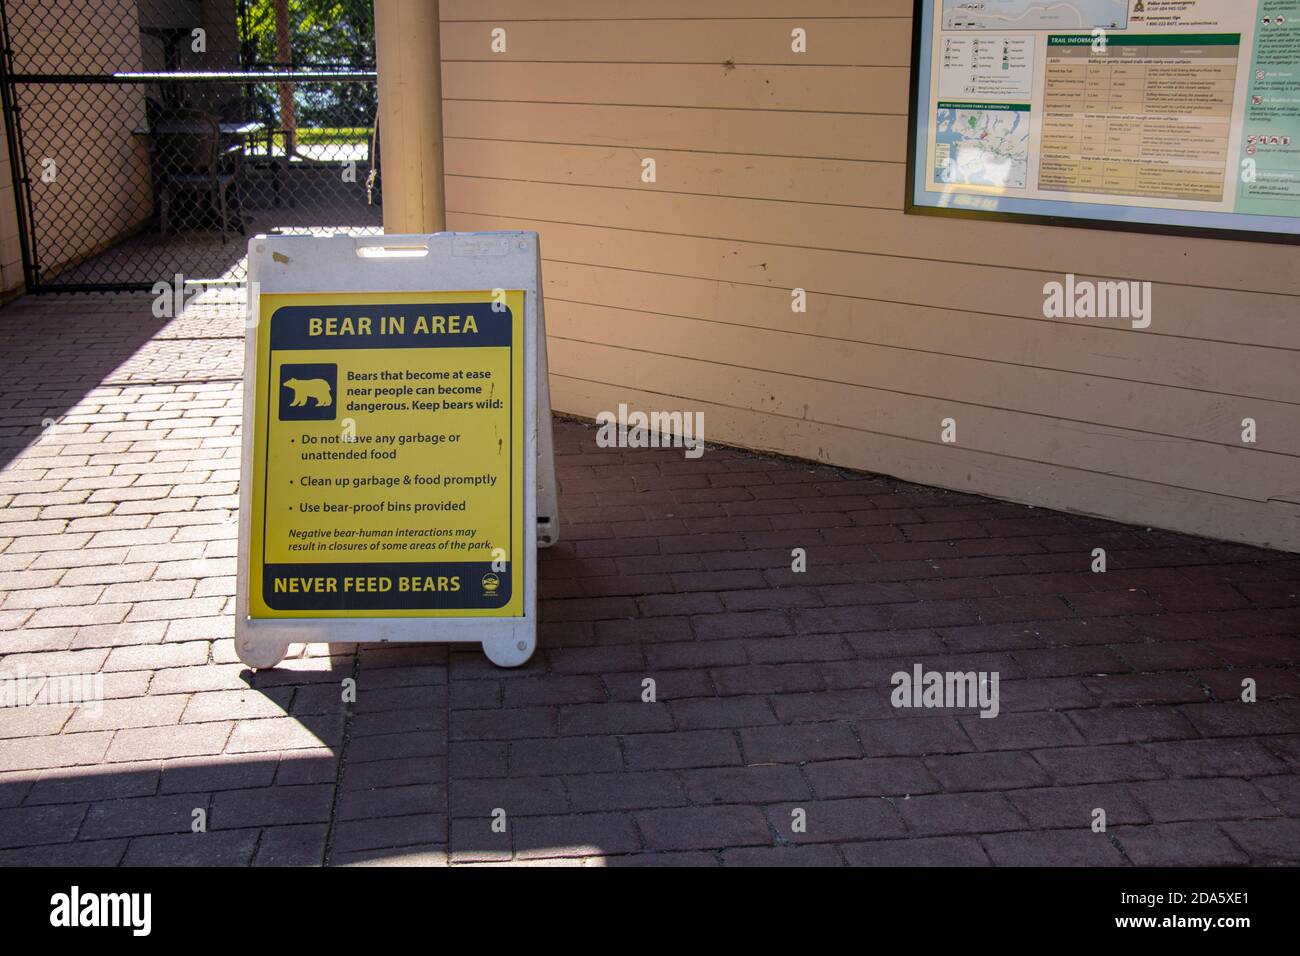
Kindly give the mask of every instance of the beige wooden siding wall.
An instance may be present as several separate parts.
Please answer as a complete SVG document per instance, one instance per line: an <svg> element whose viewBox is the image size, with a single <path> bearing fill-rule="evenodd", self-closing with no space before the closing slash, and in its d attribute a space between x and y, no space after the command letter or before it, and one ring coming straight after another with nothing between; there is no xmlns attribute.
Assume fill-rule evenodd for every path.
<svg viewBox="0 0 1300 956"><path fill-rule="evenodd" d="M703 410L708 438L1018 501L1300 551L1300 248L1286 246L903 216L911 0L442 0L448 220L453 229L538 229L542 241L554 407L590 417L623 401L644 409ZM1044 320L1043 285L1066 274L1153 281L1154 325L1135 332L1126 320ZM789 34L796 25L808 30L808 53L792 53ZM808 289L808 313L791 313L791 288ZM490 52L490 31L506 28L507 53ZM1258 444L1240 442L1244 418L1258 422ZM657 160L657 183L640 182L645 157ZM944 418L957 421L957 444L940 441Z"/></svg>
<svg viewBox="0 0 1300 956"><path fill-rule="evenodd" d="M20 233L6 128L0 123L0 303L6 302L20 294L24 288L24 277L21 258Z"/></svg>
<svg viewBox="0 0 1300 956"><path fill-rule="evenodd" d="M22 84L16 96L23 122L23 144L32 194L32 218L42 273L46 279L110 247L137 230L149 218L152 203L147 145L133 130L145 123L144 88L135 84L62 84ZM85 74L112 73L142 62L136 0L31 0L8 8L10 37L16 53L16 72ZM43 181L44 160L54 161L55 181Z"/></svg>

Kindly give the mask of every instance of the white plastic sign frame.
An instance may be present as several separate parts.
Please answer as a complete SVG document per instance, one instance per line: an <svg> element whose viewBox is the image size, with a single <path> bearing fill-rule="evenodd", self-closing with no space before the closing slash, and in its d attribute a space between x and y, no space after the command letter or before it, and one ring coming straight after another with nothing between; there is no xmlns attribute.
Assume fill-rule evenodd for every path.
<svg viewBox="0 0 1300 956"><path fill-rule="evenodd" d="M303 642L480 642L487 657L501 667L518 667L530 658L537 644L536 549L558 541L557 487L555 478L538 235L531 231L370 236L258 236L250 239L248 254L249 293L246 344L235 646L240 659L253 668L272 668L286 656L290 644ZM355 617L250 617L250 551L254 454L260 296L264 294L409 293L498 289L524 291L524 356L523 541L523 615L515 617L380 617L357 611Z"/></svg>

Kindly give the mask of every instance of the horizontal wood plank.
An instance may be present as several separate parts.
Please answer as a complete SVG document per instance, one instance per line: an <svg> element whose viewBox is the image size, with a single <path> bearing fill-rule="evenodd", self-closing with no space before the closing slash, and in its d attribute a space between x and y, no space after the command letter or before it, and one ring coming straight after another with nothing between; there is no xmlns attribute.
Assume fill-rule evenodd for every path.
<svg viewBox="0 0 1300 956"><path fill-rule="evenodd" d="M907 115L908 73L905 67L761 66L714 64L637 64L633 70L622 64L593 64L454 61L443 64L442 74L444 98L471 101L510 101L657 106L827 113Z"/></svg>
<svg viewBox="0 0 1300 956"><path fill-rule="evenodd" d="M906 116L862 114L857 115L669 107L517 102L496 102L489 100L445 100L444 125L446 136L484 140L506 139L530 142L691 150L702 152L904 162L907 131Z"/></svg>
<svg viewBox="0 0 1300 956"><path fill-rule="evenodd" d="M452 138L445 141L445 162L448 175L557 184L572 184L714 196L724 196L901 210L904 194L899 182L900 166L892 163L710 153L656 149L648 152L614 146L593 146ZM640 179L642 156L653 156L657 165L657 182L647 184Z"/></svg>
<svg viewBox="0 0 1300 956"><path fill-rule="evenodd" d="M539 19L545 21L586 20L637 20L650 18L678 20L725 18L731 20L801 17L809 18L888 17L910 17L913 11L912 0L706 0L653 0L559 0L462 0L442 0L440 9L442 21L485 21L495 19Z"/></svg>
<svg viewBox="0 0 1300 956"><path fill-rule="evenodd" d="M592 20L498 20L444 23L441 44L444 63L459 60L594 63L673 63L889 66L905 68L909 65L911 18L854 17L811 20L797 17L792 19ZM796 27L805 30L805 52L794 52L791 33ZM493 30L505 29L505 50L493 51Z"/></svg>

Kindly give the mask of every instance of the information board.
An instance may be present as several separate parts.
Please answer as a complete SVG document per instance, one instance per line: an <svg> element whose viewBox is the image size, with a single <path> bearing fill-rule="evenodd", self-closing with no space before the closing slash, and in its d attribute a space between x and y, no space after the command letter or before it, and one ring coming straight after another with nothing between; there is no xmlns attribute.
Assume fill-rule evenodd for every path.
<svg viewBox="0 0 1300 956"><path fill-rule="evenodd" d="M906 210L910 213L1029 221L1300 243L1300 0L916 0Z"/></svg>
<svg viewBox="0 0 1300 956"><path fill-rule="evenodd" d="M238 652L250 665L278 661L291 640L476 640L500 663L521 663L535 644L535 562L538 480L546 503L542 544L554 539L554 483L544 360L535 233L493 233L364 239L259 236L250 243L250 276L255 293L247 346L244 479L242 485Z"/></svg>

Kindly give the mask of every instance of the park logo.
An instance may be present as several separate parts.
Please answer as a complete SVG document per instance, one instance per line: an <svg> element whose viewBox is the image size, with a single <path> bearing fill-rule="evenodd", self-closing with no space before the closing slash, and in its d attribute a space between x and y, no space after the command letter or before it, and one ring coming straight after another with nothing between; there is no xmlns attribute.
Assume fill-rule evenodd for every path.
<svg viewBox="0 0 1300 956"><path fill-rule="evenodd" d="M280 369L279 421L332 421L336 418L337 398L337 364L301 364L285 363Z"/></svg>

